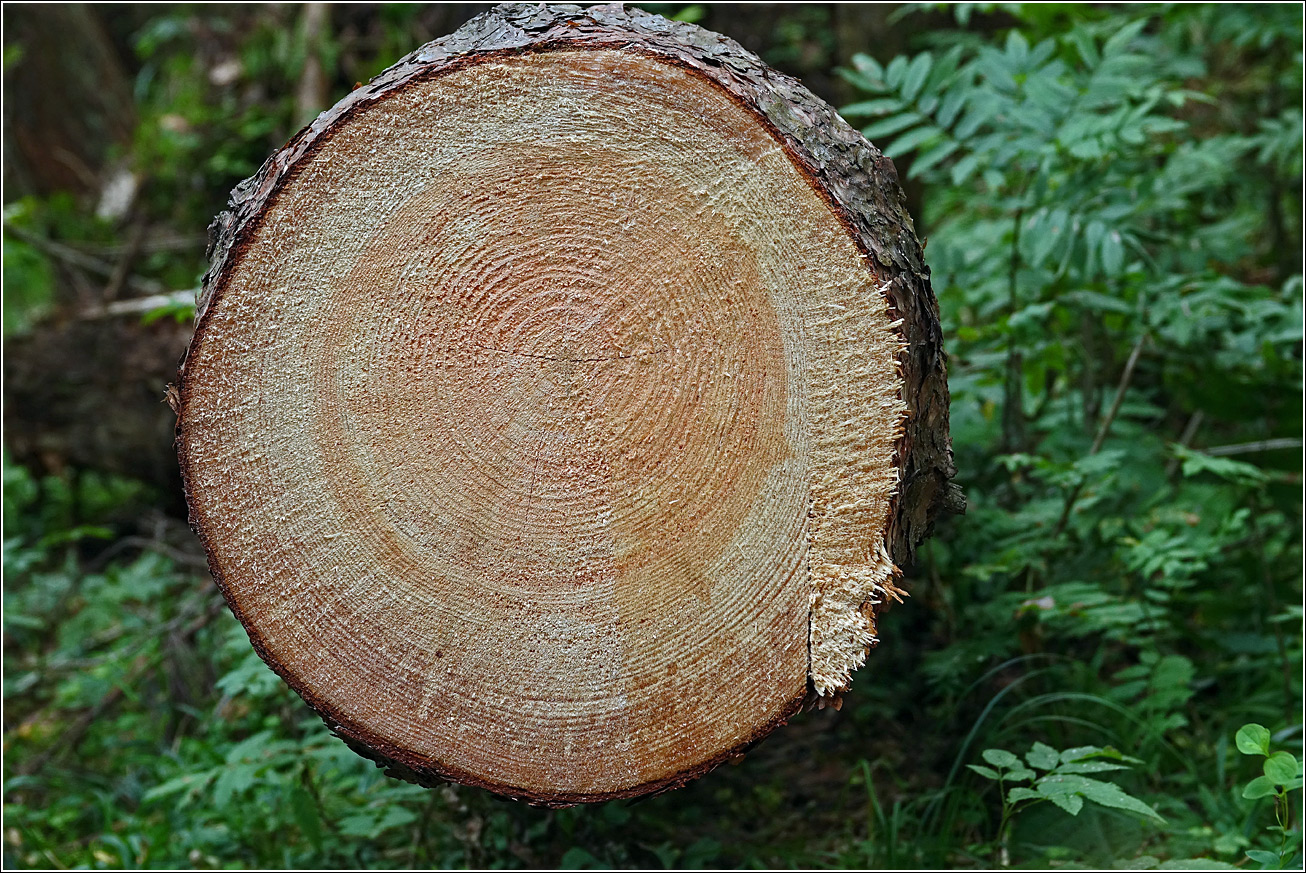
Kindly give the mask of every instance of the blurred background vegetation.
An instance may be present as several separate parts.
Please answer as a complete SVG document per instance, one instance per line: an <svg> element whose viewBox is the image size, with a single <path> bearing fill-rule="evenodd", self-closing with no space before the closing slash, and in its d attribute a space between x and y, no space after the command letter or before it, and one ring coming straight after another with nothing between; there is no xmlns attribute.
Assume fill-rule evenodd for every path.
<svg viewBox="0 0 1306 873"><path fill-rule="evenodd" d="M320 110L425 41L449 32L488 6L9 6L4 7L4 866L9 867L492 866L1224 866L1301 868L1302 630L1302 14L1299 5L1046 5L864 6L815 4L780 6L649 4L650 9L727 33L831 102L896 161L932 267L949 348L954 444L969 514L943 520L909 577L913 597L884 618L883 638L841 709L802 714L735 765L656 799L550 812L456 786L429 791L391 779L345 748L257 658L210 580L184 514L163 391L189 338L193 291L205 267L205 227L233 187Z"/></svg>

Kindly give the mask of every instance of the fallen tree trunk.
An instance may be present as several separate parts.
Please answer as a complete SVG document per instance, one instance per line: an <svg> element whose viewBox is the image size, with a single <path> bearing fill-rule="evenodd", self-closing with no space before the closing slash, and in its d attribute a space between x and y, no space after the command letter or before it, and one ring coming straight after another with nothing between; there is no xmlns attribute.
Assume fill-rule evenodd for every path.
<svg viewBox="0 0 1306 873"><path fill-rule="evenodd" d="M219 217L194 340L180 375L178 442L193 520L227 599L262 656L343 738L421 782L445 777L551 805L638 795L679 785L734 755L790 717L808 695L828 701L844 689L875 638L875 612L951 492L946 383L936 304L891 164L819 99L719 35L621 7L503 6L409 56L325 113L233 193L232 210Z"/></svg>

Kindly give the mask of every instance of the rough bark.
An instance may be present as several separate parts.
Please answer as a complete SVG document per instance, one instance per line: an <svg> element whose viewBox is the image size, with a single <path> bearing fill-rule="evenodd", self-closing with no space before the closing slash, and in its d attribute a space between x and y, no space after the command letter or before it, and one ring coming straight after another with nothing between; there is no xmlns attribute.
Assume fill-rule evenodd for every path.
<svg viewBox="0 0 1306 873"><path fill-rule="evenodd" d="M720 35L622 7L508 6L419 49L323 114L232 193L231 209L216 219L194 341L181 373L178 441L194 526L209 550L211 569L262 656L354 747L422 783L442 776L551 805L644 794L677 786L736 754L790 717L806 695L835 698L876 639L875 616L941 508L960 508L952 477L945 364L935 299L892 164L810 92ZM575 577L592 589L615 584L610 618L580 592L588 623L568 624L564 613L540 612L517 636L480 628L509 647L552 621L559 626L536 653L605 688L604 658L625 659L621 694L519 704L467 692L487 734L503 731L503 760L459 746L425 702L410 719L368 711L345 692L354 662L324 667L327 644L275 589L303 587L312 607L355 608L358 586L346 593L303 578L353 559L318 542L336 537L418 574L412 542L433 553L447 547L422 530L322 533L296 521L317 498L308 484L284 507L260 487L254 466L299 488L308 462L278 458L279 443L297 440L293 422L282 432L259 404L294 406L295 392L317 392L304 408L332 425L318 443L329 475L357 466L369 488L331 486L343 519L411 512L401 475L416 493L462 461L428 460L445 449L481 462L488 431L472 431L468 449L453 430L414 450L385 435L350 455L353 429L421 419L407 396L366 394L385 372L425 367L442 354L456 373L432 391L470 420L491 400L514 403L514 381L471 390L468 373L534 374L555 392L533 393L527 459L531 504L501 510L518 528L532 530L537 482L574 482L582 517L601 517L620 501L583 503L633 483L640 449L628 437L635 427L693 486L664 486L663 518L583 529L560 514L566 542L495 553L530 580L556 577L566 554L603 542L608 558L581 557ZM454 87L480 90L465 103L541 114L536 131L575 124L573 152L556 161L542 132L538 159L523 151L449 152L461 162L412 183L417 192L368 230L330 224L322 210L368 218L339 188L331 162L348 163L404 119L470 115L445 92ZM423 245L448 246L462 233L468 250L440 269L476 272L494 323L445 348L363 360L340 335L370 318L364 335L420 344L463 329L441 314L393 312L394 320L436 318L407 340L362 308L401 297ZM629 148L645 123L681 133L646 146L689 181L663 184L633 158L607 150L577 93L633 116L613 122ZM638 628L669 604L691 603L720 624L721 643L710 637L680 655L684 681L652 676L644 660L665 656L663 636L696 626L689 612L657 634ZM556 458L544 447L555 400L589 422L588 394L600 389L645 399L634 411L600 410L621 428L596 438L584 423ZM579 292L524 316L494 296L513 279L514 257ZM293 235L301 229L325 246L359 233L355 268L309 280ZM414 588L385 608L357 605L359 645L385 648L395 621L417 621L405 605L430 593ZM386 664L426 680L447 663L438 628ZM467 230L449 215L464 164L469 185L494 204L484 230ZM353 303L321 307L320 338L296 312L317 281L324 295L365 288ZM629 190L613 214L630 218L587 230L602 249L551 237L551 223L575 230ZM522 248L475 249L505 210L524 237ZM301 342L310 369L292 367L270 324L266 341L251 321L284 318L288 343ZM531 178L550 215L538 217L495 173ZM659 419L658 403L697 428L677 444ZM681 148L699 135L738 151L733 160ZM643 232L649 240L610 263L604 252ZM639 120L639 107L698 121ZM648 508L629 495L617 514L627 520ZM571 321L581 304L598 307L584 329ZM500 678L504 689L530 688L517 671ZM636 566L666 552L662 576ZM628 260L641 294L621 288ZM694 189L696 162L717 174ZM678 310L677 270L692 287ZM724 543L741 557L703 558ZM555 726L555 711L590 725ZM725 567L760 562L760 576ZM473 140L482 130L469 120L458 132ZM296 553L323 555L288 569ZM697 515L670 509L685 496ZM740 227L766 238L739 243ZM545 334L527 322L554 318ZM490 643L460 639L459 651Z"/></svg>

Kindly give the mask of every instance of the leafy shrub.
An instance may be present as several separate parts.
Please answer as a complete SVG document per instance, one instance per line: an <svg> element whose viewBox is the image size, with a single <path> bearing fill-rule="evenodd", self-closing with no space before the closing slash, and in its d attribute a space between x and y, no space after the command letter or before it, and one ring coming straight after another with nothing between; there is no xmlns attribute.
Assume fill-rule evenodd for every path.
<svg viewBox="0 0 1306 873"><path fill-rule="evenodd" d="M943 734L965 736L940 795L921 804L920 837L984 860L988 829L973 800L958 792L971 747L987 739L1128 748L1139 764L1138 796L1167 819L1159 833L1115 820L1106 843L1075 845L1085 831L1062 830L1059 847L1015 826L1010 858L1112 862L1123 857L1238 859L1239 798L1213 788L1195 760L1221 757L1229 721L1258 714L1279 719L1300 743L1300 497L1302 290L1300 248L1301 131L1296 96L1301 90L1301 19L1281 9L1223 15L1212 7L1051 10L1002 6L1018 23L987 39L968 31L933 31L931 49L885 62L860 54L844 74L866 97L843 109L924 188L923 232L949 340L954 444L970 509L929 546L917 598L936 606L939 618L918 631L932 642L919 654ZM1002 798L1006 813L1035 799L1023 788ZM1045 837L1051 820L1033 811L1018 818L1036 820Z"/></svg>

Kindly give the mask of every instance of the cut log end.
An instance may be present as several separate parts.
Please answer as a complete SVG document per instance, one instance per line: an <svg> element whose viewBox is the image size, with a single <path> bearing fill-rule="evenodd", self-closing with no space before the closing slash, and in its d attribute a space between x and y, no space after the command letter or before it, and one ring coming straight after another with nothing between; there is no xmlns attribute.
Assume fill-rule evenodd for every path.
<svg viewBox="0 0 1306 873"><path fill-rule="evenodd" d="M536 802L559 804L640 794L675 786L732 757L793 715L809 691L835 700L875 639L874 613L933 511L901 508L902 480L949 476L942 360L933 301L897 191L872 150L821 102L717 35L621 8L503 7L410 57L321 117L234 194L233 212L221 218L194 342L182 370L178 441L193 519L227 599L261 654L344 738L418 781L447 777ZM927 429L914 417L923 385L937 411Z"/></svg>

